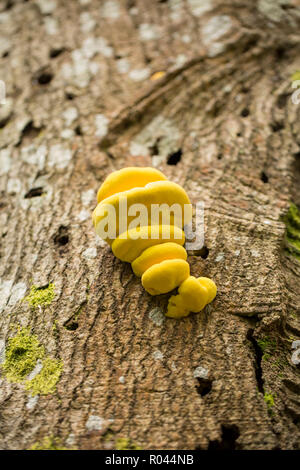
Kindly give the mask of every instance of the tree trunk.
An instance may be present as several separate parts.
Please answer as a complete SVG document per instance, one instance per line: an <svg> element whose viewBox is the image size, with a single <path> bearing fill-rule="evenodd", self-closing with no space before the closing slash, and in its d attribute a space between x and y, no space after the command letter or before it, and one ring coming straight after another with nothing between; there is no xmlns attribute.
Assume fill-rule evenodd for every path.
<svg viewBox="0 0 300 470"><path fill-rule="evenodd" d="M292 75L300 69L299 47L300 7L299 0L191 0L145 1L141 0L17 1L1 0L0 5L0 78L6 84L6 104L0 106L0 223L1 237L0 292L2 364L0 398L0 445L3 450L53 446L82 449L128 448L157 449L299 449L300 401L300 379L296 361L292 359L292 342L300 338L300 258L286 244L284 216L293 202L300 205L300 107L292 99ZM90 219L98 187L111 171L128 166L157 166L171 180L182 184L193 202L205 202L205 248L189 258L192 274L211 277L219 287L216 299L203 312L178 321L163 317L169 296L150 297L133 274L130 265L115 259L109 248L97 239ZM12 339L22 333L37 341L44 352L30 375L18 380L9 379L10 353L24 355L24 349L12 350ZM49 357L62 366L50 391L43 388L35 395L28 385L30 378L39 376L39 361Z"/></svg>

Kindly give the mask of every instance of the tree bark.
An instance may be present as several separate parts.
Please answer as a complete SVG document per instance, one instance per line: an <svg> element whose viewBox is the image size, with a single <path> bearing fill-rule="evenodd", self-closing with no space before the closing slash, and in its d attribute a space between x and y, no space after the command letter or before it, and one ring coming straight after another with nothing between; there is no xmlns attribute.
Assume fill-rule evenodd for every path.
<svg viewBox="0 0 300 470"><path fill-rule="evenodd" d="M292 201L300 205L300 105L292 103L292 75L300 69L299 48L300 5L298 0L263 0L75 1L1 1L0 6L0 79L6 83L7 104L0 106L0 224L1 236L0 293L2 362L17 325L28 327L44 347L47 355L63 362L63 369L54 392L32 398L22 383L10 382L2 369L0 396L0 448L5 449L26 449L50 436L67 448L100 449L120 447L120 439L144 449L299 449L300 401L299 368L292 360L292 342L300 338L300 266L298 258L286 253L284 243L286 226L283 219ZM182 184L194 203L202 200L205 205L205 250L189 258L192 274L211 277L219 287L216 300L202 312L179 321L163 318L169 296L152 297L146 293L128 265L114 258L109 248L97 239L90 219L98 187L110 172L127 166L157 166L171 180ZM51 303L34 307L24 300L32 286L43 287L54 284L55 297Z"/></svg>

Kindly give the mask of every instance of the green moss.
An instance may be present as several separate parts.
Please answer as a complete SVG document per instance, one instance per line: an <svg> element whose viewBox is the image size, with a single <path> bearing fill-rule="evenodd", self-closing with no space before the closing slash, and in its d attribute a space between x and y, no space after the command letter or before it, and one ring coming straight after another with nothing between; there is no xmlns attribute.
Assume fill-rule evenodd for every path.
<svg viewBox="0 0 300 470"><path fill-rule="evenodd" d="M262 359L264 360L268 360L276 347L276 341L269 338L269 337L265 337L257 340L257 343L263 353Z"/></svg>
<svg viewBox="0 0 300 470"><path fill-rule="evenodd" d="M45 350L44 346L40 344L36 335L31 335L29 328L19 328L18 332L14 337L9 338L7 347L5 353L5 360L2 366L6 379L11 382L24 383L26 390L31 391L33 395L39 394L46 395L54 392L62 371L63 364L61 361L47 357L45 359ZM38 360L41 360L43 366L41 370L35 377L30 380L26 377L32 372L36 365Z"/></svg>
<svg viewBox="0 0 300 470"><path fill-rule="evenodd" d="M274 398L272 394L270 393L265 392L264 396L264 400L268 407L268 409L271 409L274 405Z"/></svg>
<svg viewBox="0 0 300 470"><path fill-rule="evenodd" d="M286 225L285 243L286 249L287 254L291 255L300 261L300 212L297 206L292 203L287 213L284 218L284 221Z"/></svg>
<svg viewBox="0 0 300 470"><path fill-rule="evenodd" d="M56 385L59 380L62 371L63 365L61 361L47 357L43 362L43 367L40 372L31 380L26 382L26 390L31 391L32 395L38 395L36 394L46 395L54 393L56 389Z"/></svg>
<svg viewBox="0 0 300 470"><path fill-rule="evenodd" d="M44 437L44 439L43 440L32 445L28 450L70 450L67 448L62 446L60 439L52 436L48 437Z"/></svg>
<svg viewBox="0 0 300 470"><path fill-rule="evenodd" d="M5 354L6 359L2 366L7 379L12 382L21 382L25 380L27 375L33 370L38 359L43 359L45 352L44 347L39 342L37 336L33 335L30 335L30 330L27 328L19 328L17 335L9 339Z"/></svg>
<svg viewBox="0 0 300 470"><path fill-rule="evenodd" d="M141 447L138 446L128 438L118 438L116 442L116 450L141 450Z"/></svg>
<svg viewBox="0 0 300 470"><path fill-rule="evenodd" d="M29 304L31 307L35 308L39 306L45 306L50 305L53 300L55 296L54 283L50 283L45 287L41 287L31 286L29 295L25 297L25 299Z"/></svg>

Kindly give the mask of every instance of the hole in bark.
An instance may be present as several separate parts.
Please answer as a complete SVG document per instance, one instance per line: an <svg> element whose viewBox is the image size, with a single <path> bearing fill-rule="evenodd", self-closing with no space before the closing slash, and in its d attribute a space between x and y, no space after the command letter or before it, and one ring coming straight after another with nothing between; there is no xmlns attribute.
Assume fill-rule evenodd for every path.
<svg viewBox="0 0 300 470"><path fill-rule="evenodd" d="M290 94L288 93L284 93L280 95L279 95L277 99L277 107L280 109L282 109L286 107L286 105L287 101L290 96Z"/></svg>
<svg viewBox="0 0 300 470"><path fill-rule="evenodd" d="M258 41L258 37L253 37L255 38L251 38L244 47L242 51L242 53L246 53L247 52L256 46Z"/></svg>
<svg viewBox="0 0 300 470"><path fill-rule="evenodd" d="M67 92L65 94L66 99L68 100L72 100L76 97L75 96L73 93Z"/></svg>
<svg viewBox="0 0 300 470"><path fill-rule="evenodd" d="M44 192L42 187L31 188L25 195L24 198L27 199L31 198L43 196L42 195L46 193Z"/></svg>
<svg viewBox="0 0 300 470"><path fill-rule="evenodd" d="M205 246L203 246L198 252L197 254L203 259L207 259L207 258L209 254L209 249Z"/></svg>
<svg viewBox="0 0 300 470"><path fill-rule="evenodd" d="M300 159L300 151L296 153L295 152L294 156L296 159Z"/></svg>
<svg viewBox="0 0 300 470"><path fill-rule="evenodd" d="M167 164L170 165L175 165L179 162L180 162L182 154L182 150L180 148L179 150L169 155L167 159Z"/></svg>
<svg viewBox="0 0 300 470"><path fill-rule="evenodd" d="M263 355L263 353L253 335L254 331L253 329L249 329L246 338L250 341L252 345L254 350L255 364L255 372L257 384L258 391L264 395L263 376L261 364Z"/></svg>
<svg viewBox="0 0 300 470"><path fill-rule="evenodd" d="M275 51L275 55L277 59L278 60L282 60L285 56L286 52L286 48L283 46L279 46Z"/></svg>
<svg viewBox="0 0 300 470"><path fill-rule="evenodd" d="M159 142L161 139L161 137L158 137L153 145L149 148L151 156L154 156L159 155L159 150L158 146Z"/></svg>
<svg viewBox="0 0 300 470"><path fill-rule="evenodd" d="M239 132L235 135L237 135L237 137L241 137L242 133L241 135L241 132Z"/></svg>
<svg viewBox="0 0 300 470"><path fill-rule="evenodd" d="M220 160L224 157L223 156L222 154L218 154L217 159Z"/></svg>
<svg viewBox="0 0 300 470"><path fill-rule="evenodd" d="M36 79L39 85L46 85L50 83L54 76L50 71L46 70L43 71L37 75Z"/></svg>
<svg viewBox="0 0 300 470"><path fill-rule="evenodd" d="M249 109L248 108L244 108L241 112L241 116L244 117L248 117L250 113Z"/></svg>
<svg viewBox="0 0 300 470"><path fill-rule="evenodd" d="M265 172L263 170L261 173L261 181L266 184L267 182L268 184L269 178Z"/></svg>
<svg viewBox="0 0 300 470"><path fill-rule="evenodd" d="M5 117L1 120L0 121L0 129L4 128L6 126L10 119L11 115Z"/></svg>
<svg viewBox="0 0 300 470"><path fill-rule="evenodd" d="M211 391L212 387L212 382L211 380L198 377L197 376L198 385L196 385L196 389L198 394L203 397L209 393Z"/></svg>
<svg viewBox="0 0 300 470"><path fill-rule="evenodd" d="M60 246L65 246L69 241L68 228L65 226L60 226L56 234L55 234L53 239L55 244L56 244Z"/></svg>
<svg viewBox="0 0 300 470"><path fill-rule="evenodd" d="M50 50L49 55L50 58L54 58L58 57L61 53L63 53L65 49L63 48L58 48L56 49L54 48Z"/></svg>
<svg viewBox="0 0 300 470"><path fill-rule="evenodd" d="M78 310L65 322L63 326L69 331L76 331L79 326L79 324L78 319L80 315L85 307L87 303L87 301L83 301L85 302L82 302Z"/></svg>
<svg viewBox="0 0 300 470"><path fill-rule="evenodd" d="M8 52L10 51L7 51L3 53L2 58L4 58L8 57L10 53Z"/></svg>
<svg viewBox="0 0 300 470"><path fill-rule="evenodd" d="M64 326L67 330L71 331L75 331L78 327L78 322L74 321L71 320L64 324Z"/></svg>
<svg viewBox="0 0 300 470"><path fill-rule="evenodd" d="M76 135L81 136L82 134L81 126L79 125L77 125L75 129L75 131Z"/></svg>
<svg viewBox="0 0 300 470"><path fill-rule="evenodd" d="M35 127L32 120L26 124L22 131L19 142L15 145L18 147L19 147L25 138L32 140L36 138L44 128L42 127L44 126L39 127Z"/></svg>
<svg viewBox="0 0 300 470"><path fill-rule="evenodd" d="M9 10L14 6L14 2L11 0L7 1L7 2L5 6L5 10Z"/></svg>
<svg viewBox="0 0 300 470"><path fill-rule="evenodd" d="M222 434L221 441L210 441L208 448L208 450L218 451L223 450L236 450L236 441L240 435L239 428L235 425L222 425L221 430L222 428Z"/></svg>
<svg viewBox="0 0 300 470"><path fill-rule="evenodd" d="M273 132L278 132L284 129L284 124L281 122L273 122L275 123L271 124L271 128Z"/></svg>

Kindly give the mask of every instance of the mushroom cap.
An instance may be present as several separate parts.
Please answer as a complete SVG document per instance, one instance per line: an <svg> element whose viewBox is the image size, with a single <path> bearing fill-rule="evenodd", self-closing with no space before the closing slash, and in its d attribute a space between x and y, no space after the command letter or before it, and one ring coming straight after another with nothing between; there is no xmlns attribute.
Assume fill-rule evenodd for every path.
<svg viewBox="0 0 300 470"><path fill-rule="evenodd" d="M185 241L185 235L182 229L175 226L157 225L155 226L144 226L139 229L132 229L127 231L114 240L112 244L112 250L115 256L121 260L132 263L135 259L139 257L143 251L152 246L172 242L182 246Z"/></svg>
<svg viewBox="0 0 300 470"><path fill-rule="evenodd" d="M143 273L142 278L142 284L145 289L148 293L152 295L156 295L163 294L169 292L175 288L179 285L186 279L187 279L190 273L190 269L189 264L185 261L181 259L172 259L170 260L166 260L152 266Z"/></svg>
<svg viewBox="0 0 300 470"><path fill-rule="evenodd" d="M182 259L186 261L187 257L187 253L185 249L180 245L176 243L172 242L168 242L161 244L152 246L143 251L141 255L132 262L132 269L136 276L141 277L145 271L155 264L157 264L165 260L170 259Z"/></svg>
<svg viewBox="0 0 300 470"><path fill-rule="evenodd" d="M151 167L127 167L120 170L114 172L107 176L103 183L100 187L97 194L97 199L98 203L106 198L111 196L116 193L122 192L137 187L143 187L147 184L151 182L163 180L168 180L159 170Z"/></svg>

